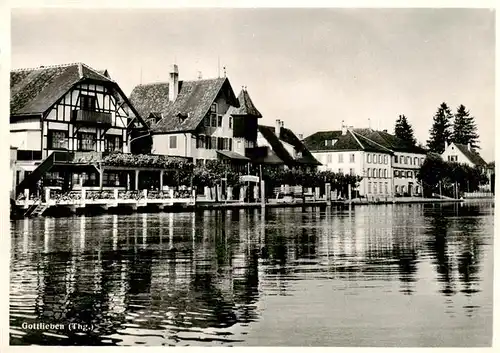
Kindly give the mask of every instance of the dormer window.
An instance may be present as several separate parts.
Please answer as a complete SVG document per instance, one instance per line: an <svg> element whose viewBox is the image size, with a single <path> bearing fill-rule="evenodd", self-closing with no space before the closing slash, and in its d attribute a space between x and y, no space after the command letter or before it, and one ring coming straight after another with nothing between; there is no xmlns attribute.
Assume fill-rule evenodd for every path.
<svg viewBox="0 0 500 353"><path fill-rule="evenodd" d="M331 142L330 140L325 140L325 146L329 146Z"/></svg>

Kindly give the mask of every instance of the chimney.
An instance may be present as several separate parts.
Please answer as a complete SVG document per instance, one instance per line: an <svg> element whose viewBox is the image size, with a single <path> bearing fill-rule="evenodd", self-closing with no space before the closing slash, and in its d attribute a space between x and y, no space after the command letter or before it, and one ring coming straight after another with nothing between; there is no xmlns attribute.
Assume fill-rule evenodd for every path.
<svg viewBox="0 0 500 353"><path fill-rule="evenodd" d="M448 147L448 141L445 140L445 151Z"/></svg>
<svg viewBox="0 0 500 353"><path fill-rule="evenodd" d="M298 134L299 141L300 139L302 142L303 138L303 134Z"/></svg>
<svg viewBox="0 0 500 353"><path fill-rule="evenodd" d="M280 137L281 125L282 127L280 119L276 119L275 128L275 133L278 138Z"/></svg>
<svg viewBox="0 0 500 353"><path fill-rule="evenodd" d="M342 120L342 127L341 125L342 131L342 135L346 135L347 133L347 128L344 123L344 120Z"/></svg>
<svg viewBox="0 0 500 353"><path fill-rule="evenodd" d="M383 132L387 133L389 131L386 129L384 129Z"/></svg>
<svg viewBox="0 0 500 353"><path fill-rule="evenodd" d="M471 144L469 141L468 146L468 150L471 151Z"/></svg>
<svg viewBox="0 0 500 353"><path fill-rule="evenodd" d="M178 66L175 64L173 64L170 71L169 88L169 101L173 102L174 101L176 100L178 93L179 86L179 82L178 77L179 77Z"/></svg>

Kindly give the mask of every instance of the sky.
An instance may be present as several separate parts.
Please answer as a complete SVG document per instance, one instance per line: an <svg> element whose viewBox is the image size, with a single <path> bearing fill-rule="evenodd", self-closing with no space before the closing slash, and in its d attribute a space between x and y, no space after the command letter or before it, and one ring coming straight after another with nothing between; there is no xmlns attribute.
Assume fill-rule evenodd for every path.
<svg viewBox="0 0 500 353"><path fill-rule="evenodd" d="M432 118L441 102L445 102L454 110L463 103L476 119L480 140L481 154L486 161L494 161L495 81L495 12L487 9L211 9L45 9L13 9L11 20L11 66L15 68L82 62L96 69L106 69L128 96L136 84L167 81L171 64L178 64L180 80L197 80L200 71L203 78L214 78L226 72L236 96L245 85L253 101L262 114L261 124L273 125L276 119L283 120L286 127L305 137L315 132L341 129L342 121L356 128L372 127L393 132L397 115L404 114L412 125L418 141L425 144L432 124Z"/></svg>

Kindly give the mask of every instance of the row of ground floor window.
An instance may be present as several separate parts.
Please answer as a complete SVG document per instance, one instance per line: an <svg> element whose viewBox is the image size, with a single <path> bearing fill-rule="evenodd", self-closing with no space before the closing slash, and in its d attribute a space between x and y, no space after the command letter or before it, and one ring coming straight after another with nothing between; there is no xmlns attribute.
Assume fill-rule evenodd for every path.
<svg viewBox="0 0 500 353"><path fill-rule="evenodd" d="M396 196L416 196L421 194L422 190L421 186L415 183L410 182L406 185L394 185L394 189L392 191L389 182L380 181L378 182L368 180L366 183L366 190L360 190L360 194L373 195L389 195L393 194Z"/></svg>

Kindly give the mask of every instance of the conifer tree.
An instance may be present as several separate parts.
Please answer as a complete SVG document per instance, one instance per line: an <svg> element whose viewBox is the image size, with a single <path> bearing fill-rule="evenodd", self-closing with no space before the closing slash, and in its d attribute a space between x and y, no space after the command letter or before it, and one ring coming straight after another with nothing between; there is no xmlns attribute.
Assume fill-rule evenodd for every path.
<svg viewBox="0 0 500 353"><path fill-rule="evenodd" d="M416 144L416 140L414 136L413 128L412 127L409 123L405 115L399 115L399 117L396 121L394 132L396 137L408 142L413 146Z"/></svg>
<svg viewBox="0 0 500 353"><path fill-rule="evenodd" d="M450 109L444 101L439 107L436 113L433 118L433 123L432 127L429 132L430 136L429 140L427 141L427 145L431 152L442 154L445 148L445 142L450 142L451 136L451 120L453 116Z"/></svg>
<svg viewBox="0 0 500 353"><path fill-rule="evenodd" d="M464 105L460 105L457 110L454 121L453 126L452 141L456 143L467 145L470 143L473 150L479 149L478 140L477 128L473 117Z"/></svg>

